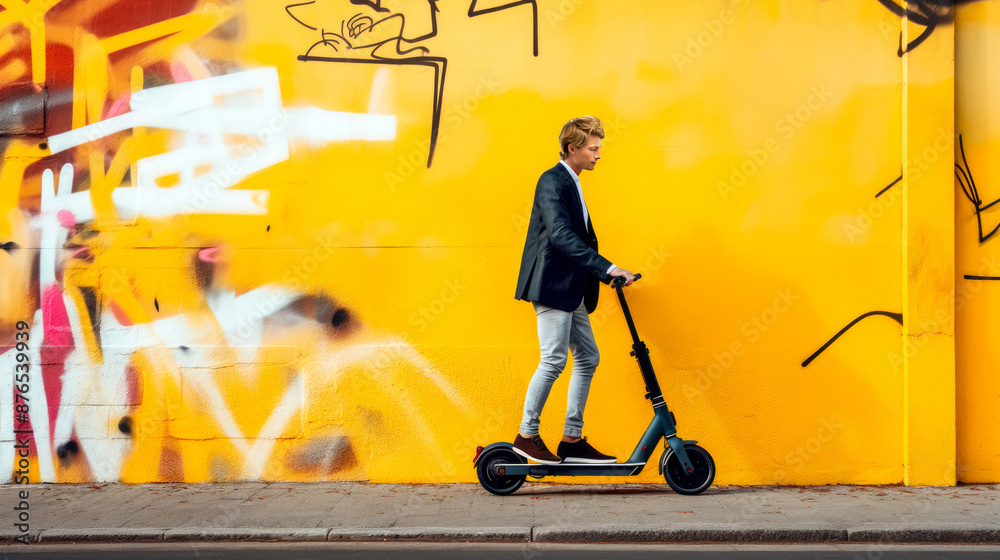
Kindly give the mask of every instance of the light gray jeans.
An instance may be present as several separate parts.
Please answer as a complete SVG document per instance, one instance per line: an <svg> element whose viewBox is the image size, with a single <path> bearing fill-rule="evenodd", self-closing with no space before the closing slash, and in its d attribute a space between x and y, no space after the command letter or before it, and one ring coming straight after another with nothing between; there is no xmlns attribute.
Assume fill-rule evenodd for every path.
<svg viewBox="0 0 1000 560"><path fill-rule="evenodd" d="M593 374L599 362L599 354L586 308L583 302L574 312L566 312L533 302L535 308L541 355L539 365L531 379L526 394L522 421L519 432L530 437L539 433L539 417L554 382L566 367L568 352L572 352L574 363L568 389L567 402L567 411L564 434L573 437L582 436L583 416Z"/></svg>

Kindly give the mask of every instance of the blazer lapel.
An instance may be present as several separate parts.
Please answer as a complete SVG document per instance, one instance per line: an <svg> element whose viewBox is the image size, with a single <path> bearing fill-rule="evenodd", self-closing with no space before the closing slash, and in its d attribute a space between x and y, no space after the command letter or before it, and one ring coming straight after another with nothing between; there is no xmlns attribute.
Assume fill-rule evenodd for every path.
<svg viewBox="0 0 1000 560"><path fill-rule="evenodd" d="M573 223L579 224L583 227L584 231L582 231L578 228L577 232L581 237L585 238L589 224L583 224L583 211L579 193L577 190L575 181L566 168L562 163L557 163L556 167L560 169L563 180L564 187L569 191L570 207L573 216L578 217Z"/></svg>

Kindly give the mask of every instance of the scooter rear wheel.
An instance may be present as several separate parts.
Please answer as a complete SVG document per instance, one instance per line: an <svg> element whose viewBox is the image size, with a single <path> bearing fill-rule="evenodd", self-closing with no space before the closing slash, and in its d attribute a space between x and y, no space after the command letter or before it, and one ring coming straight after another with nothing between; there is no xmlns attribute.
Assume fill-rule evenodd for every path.
<svg viewBox="0 0 1000 560"><path fill-rule="evenodd" d="M697 495L708 489L714 480L715 472L715 464L710 454L700 446L692 444L685 444L685 450L695 472L686 473L676 455L669 450L665 452L664 457L663 471L666 481L675 492L685 495Z"/></svg>
<svg viewBox="0 0 1000 560"><path fill-rule="evenodd" d="M516 491L525 481L526 477L522 475L508 475L498 472L496 465L516 463L526 463L525 459L515 453L510 448L502 447L485 451L479 460L477 467L477 476L484 489L495 495L509 495Z"/></svg>

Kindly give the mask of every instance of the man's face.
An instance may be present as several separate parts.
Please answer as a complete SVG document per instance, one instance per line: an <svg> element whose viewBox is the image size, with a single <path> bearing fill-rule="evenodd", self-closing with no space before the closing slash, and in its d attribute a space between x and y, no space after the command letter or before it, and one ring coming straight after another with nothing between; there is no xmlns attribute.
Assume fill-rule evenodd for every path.
<svg viewBox="0 0 1000 560"><path fill-rule="evenodd" d="M570 152L567 163L583 170L594 170L596 164L600 157L601 138L595 135L590 135L587 141L582 147L578 148L570 144L568 148Z"/></svg>

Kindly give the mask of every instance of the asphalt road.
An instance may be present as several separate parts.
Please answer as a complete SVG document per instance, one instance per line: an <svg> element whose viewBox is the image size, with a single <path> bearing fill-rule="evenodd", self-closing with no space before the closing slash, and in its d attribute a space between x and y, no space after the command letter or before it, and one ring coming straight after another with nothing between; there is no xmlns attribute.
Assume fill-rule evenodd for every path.
<svg viewBox="0 0 1000 560"><path fill-rule="evenodd" d="M301 560L324 559L350 560L396 558L411 560L454 560L461 559L494 560L603 560L607 558L693 560L738 559L742 560L807 559L898 560L906 559L947 560L997 559L1000 555L1000 546L952 545L641 545L479 544L451 543L212 543L173 543L167 544L77 545L13 545L0 547L0 560L78 559L85 560L121 560L135 558L146 560L205 559L274 560Z"/></svg>

